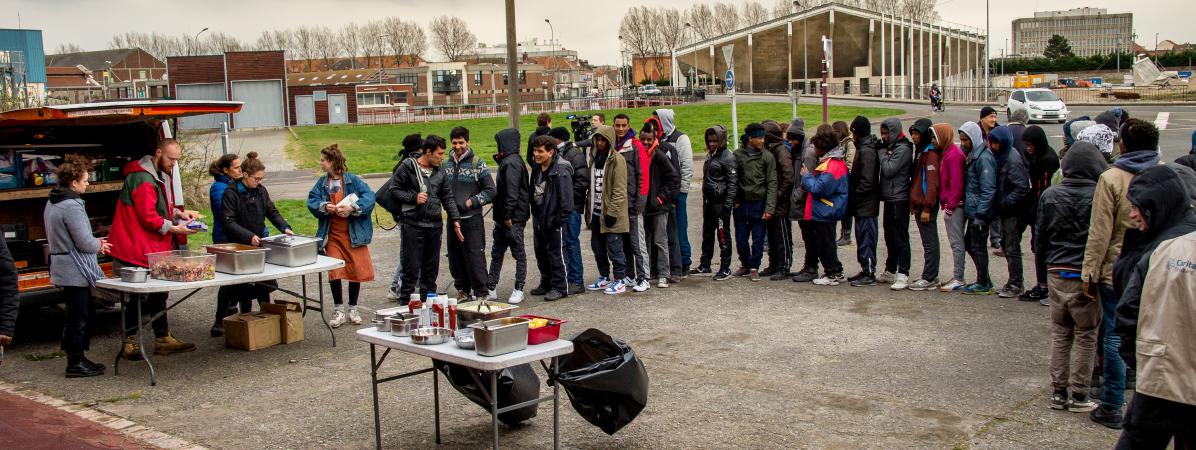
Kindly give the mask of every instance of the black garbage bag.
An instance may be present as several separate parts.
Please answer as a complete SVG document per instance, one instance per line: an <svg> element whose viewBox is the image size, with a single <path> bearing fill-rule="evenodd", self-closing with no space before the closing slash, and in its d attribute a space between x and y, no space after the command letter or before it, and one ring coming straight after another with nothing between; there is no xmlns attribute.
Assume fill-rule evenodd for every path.
<svg viewBox="0 0 1196 450"><path fill-rule="evenodd" d="M498 407L501 408L535 399L540 396L541 380L529 364L524 364L501 370L498 376ZM478 387L466 367L442 361L436 361L436 367L456 390L488 412L491 408L482 393L489 391L489 373L480 373L478 378L485 387L485 391ZM537 404L498 414L498 420L510 427L537 416Z"/></svg>
<svg viewBox="0 0 1196 450"><path fill-rule="evenodd" d="M575 410L586 420L611 436L634 419L647 405L649 380L644 366L627 344L596 329L589 329L571 338L575 347L572 353L558 358L559 372L556 379L566 391Z"/></svg>

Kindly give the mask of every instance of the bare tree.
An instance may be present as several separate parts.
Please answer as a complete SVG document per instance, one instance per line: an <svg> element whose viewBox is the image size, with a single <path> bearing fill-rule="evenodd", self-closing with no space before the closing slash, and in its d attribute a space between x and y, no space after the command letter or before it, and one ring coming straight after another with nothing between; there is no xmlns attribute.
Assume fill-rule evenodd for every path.
<svg viewBox="0 0 1196 450"><path fill-rule="evenodd" d="M241 51L249 47L236 38L230 35L220 32L214 32L206 36L206 47L211 51L221 53L235 51Z"/></svg>
<svg viewBox="0 0 1196 450"><path fill-rule="evenodd" d="M685 15L679 10L675 8L667 8L661 7L655 11L654 20L654 26L658 41L661 47L658 53L663 54L671 54L672 51L683 45L687 42L687 32L685 24ZM660 73L664 73L664 67L665 61L657 58L656 62Z"/></svg>
<svg viewBox="0 0 1196 450"><path fill-rule="evenodd" d="M263 31L257 40L254 47L258 50L279 50L290 51L294 48L291 30L284 29L282 30L277 30Z"/></svg>
<svg viewBox="0 0 1196 450"><path fill-rule="evenodd" d="M716 35L720 35L732 32L740 28L740 20L739 13L734 3L718 2L713 5L712 10L712 16L715 22L714 30Z"/></svg>
<svg viewBox="0 0 1196 450"><path fill-rule="evenodd" d="M366 67L372 67L371 58L375 56L379 57L379 67L385 67L381 60L383 59L387 46L387 39L382 35L386 34L381 21L371 21L362 26L360 30L360 37L362 44L361 51L364 58Z"/></svg>
<svg viewBox="0 0 1196 450"><path fill-rule="evenodd" d="M791 0L775 0L774 4L771 11L772 17L773 19L784 17L797 12L798 8L796 8Z"/></svg>
<svg viewBox="0 0 1196 450"><path fill-rule="evenodd" d="M310 27L302 25L294 29L292 36L292 40L295 52L299 59L307 61L307 71L313 71L313 59L317 56L316 32Z"/></svg>
<svg viewBox="0 0 1196 450"><path fill-rule="evenodd" d="M452 16L442 15L433 19L429 26L432 45L450 61L458 61L468 55L473 54L477 44L476 36L469 30L468 26L462 19Z"/></svg>
<svg viewBox="0 0 1196 450"><path fill-rule="evenodd" d="M903 16L919 21L932 22L939 20L940 16L936 9L936 0L901 0L900 10Z"/></svg>
<svg viewBox="0 0 1196 450"><path fill-rule="evenodd" d="M690 6L686 11L685 15L687 20L691 25L696 36L697 40L705 40L718 35L717 28L717 21L714 16L713 10L708 4L702 3L698 3Z"/></svg>
<svg viewBox="0 0 1196 450"><path fill-rule="evenodd" d="M757 1L754 0L743 3L740 16L743 21L742 26L750 26L765 22L770 20L770 11Z"/></svg>
<svg viewBox="0 0 1196 450"><path fill-rule="evenodd" d="M342 26L337 33L337 40L343 53L348 56L351 62L351 68L356 69L357 67L356 57L362 53L363 41L361 38L361 29L356 23L351 22Z"/></svg>
<svg viewBox="0 0 1196 450"><path fill-rule="evenodd" d="M428 39L423 29L418 23L412 22L408 22L403 28L403 33L405 45L405 54L409 60L409 64L413 65L417 64L419 60L424 58L428 48Z"/></svg>
<svg viewBox="0 0 1196 450"><path fill-rule="evenodd" d="M83 50L80 46L74 43L60 43L54 50L53 54L57 54L74 53L82 52Z"/></svg>
<svg viewBox="0 0 1196 450"><path fill-rule="evenodd" d="M632 53L633 57L637 55L644 57L656 56L659 45L654 28L655 13L652 8L644 6L630 8L623 17L620 24L619 33L624 48ZM641 64L643 79L649 79L647 64Z"/></svg>
<svg viewBox="0 0 1196 450"><path fill-rule="evenodd" d="M331 70L334 63L341 53L341 45L337 41L336 34L329 28L325 26L312 26L316 55L321 59L320 66L321 70Z"/></svg>

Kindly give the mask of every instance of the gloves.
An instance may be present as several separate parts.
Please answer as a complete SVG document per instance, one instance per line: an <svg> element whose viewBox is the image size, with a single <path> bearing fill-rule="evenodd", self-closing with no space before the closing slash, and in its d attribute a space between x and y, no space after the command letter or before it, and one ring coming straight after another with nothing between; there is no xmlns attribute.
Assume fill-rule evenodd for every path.
<svg viewBox="0 0 1196 450"><path fill-rule="evenodd" d="M607 215L605 215L603 219L606 227L613 227L615 226L617 222L617 218L613 216Z"/></svg>

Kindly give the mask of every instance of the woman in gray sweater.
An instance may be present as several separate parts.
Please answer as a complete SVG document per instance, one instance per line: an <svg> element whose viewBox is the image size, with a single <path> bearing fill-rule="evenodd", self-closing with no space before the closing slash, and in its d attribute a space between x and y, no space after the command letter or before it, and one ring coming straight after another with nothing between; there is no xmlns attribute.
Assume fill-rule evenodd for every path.
<svg viewBox="0 0 1196 450"><path fill-rule="evenodd" d="M109 252L110 244L94 237L81 195L89 186L88 175L92 165L87 158L72 154L57 169L56 175L59 184L51 191L44 215L44 221L50 253L50 268L51 282L62 289L66 312L61 347L67 355L67 367L64 375L69 378L97 376L104 373L105 365L88 360L83 353L89 348L88 318L93 313L90 292L96 281L105 277L97 262L97 254Z"/></svg>

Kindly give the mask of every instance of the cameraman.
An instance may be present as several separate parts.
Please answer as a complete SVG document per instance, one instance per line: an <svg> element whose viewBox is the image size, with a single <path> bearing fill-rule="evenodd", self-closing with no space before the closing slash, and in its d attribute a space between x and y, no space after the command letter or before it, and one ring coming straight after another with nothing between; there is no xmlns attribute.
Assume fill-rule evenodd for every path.
<svg viewBox="0 0 1196 450"><path fill-rule="evenodd" d="M590 129L584 139L576 142L576 146L585 149L594 148L592 137L594 132L601 126L605 125L605 114L601 112L596 112L589 117L590 125Z"/></svg>

